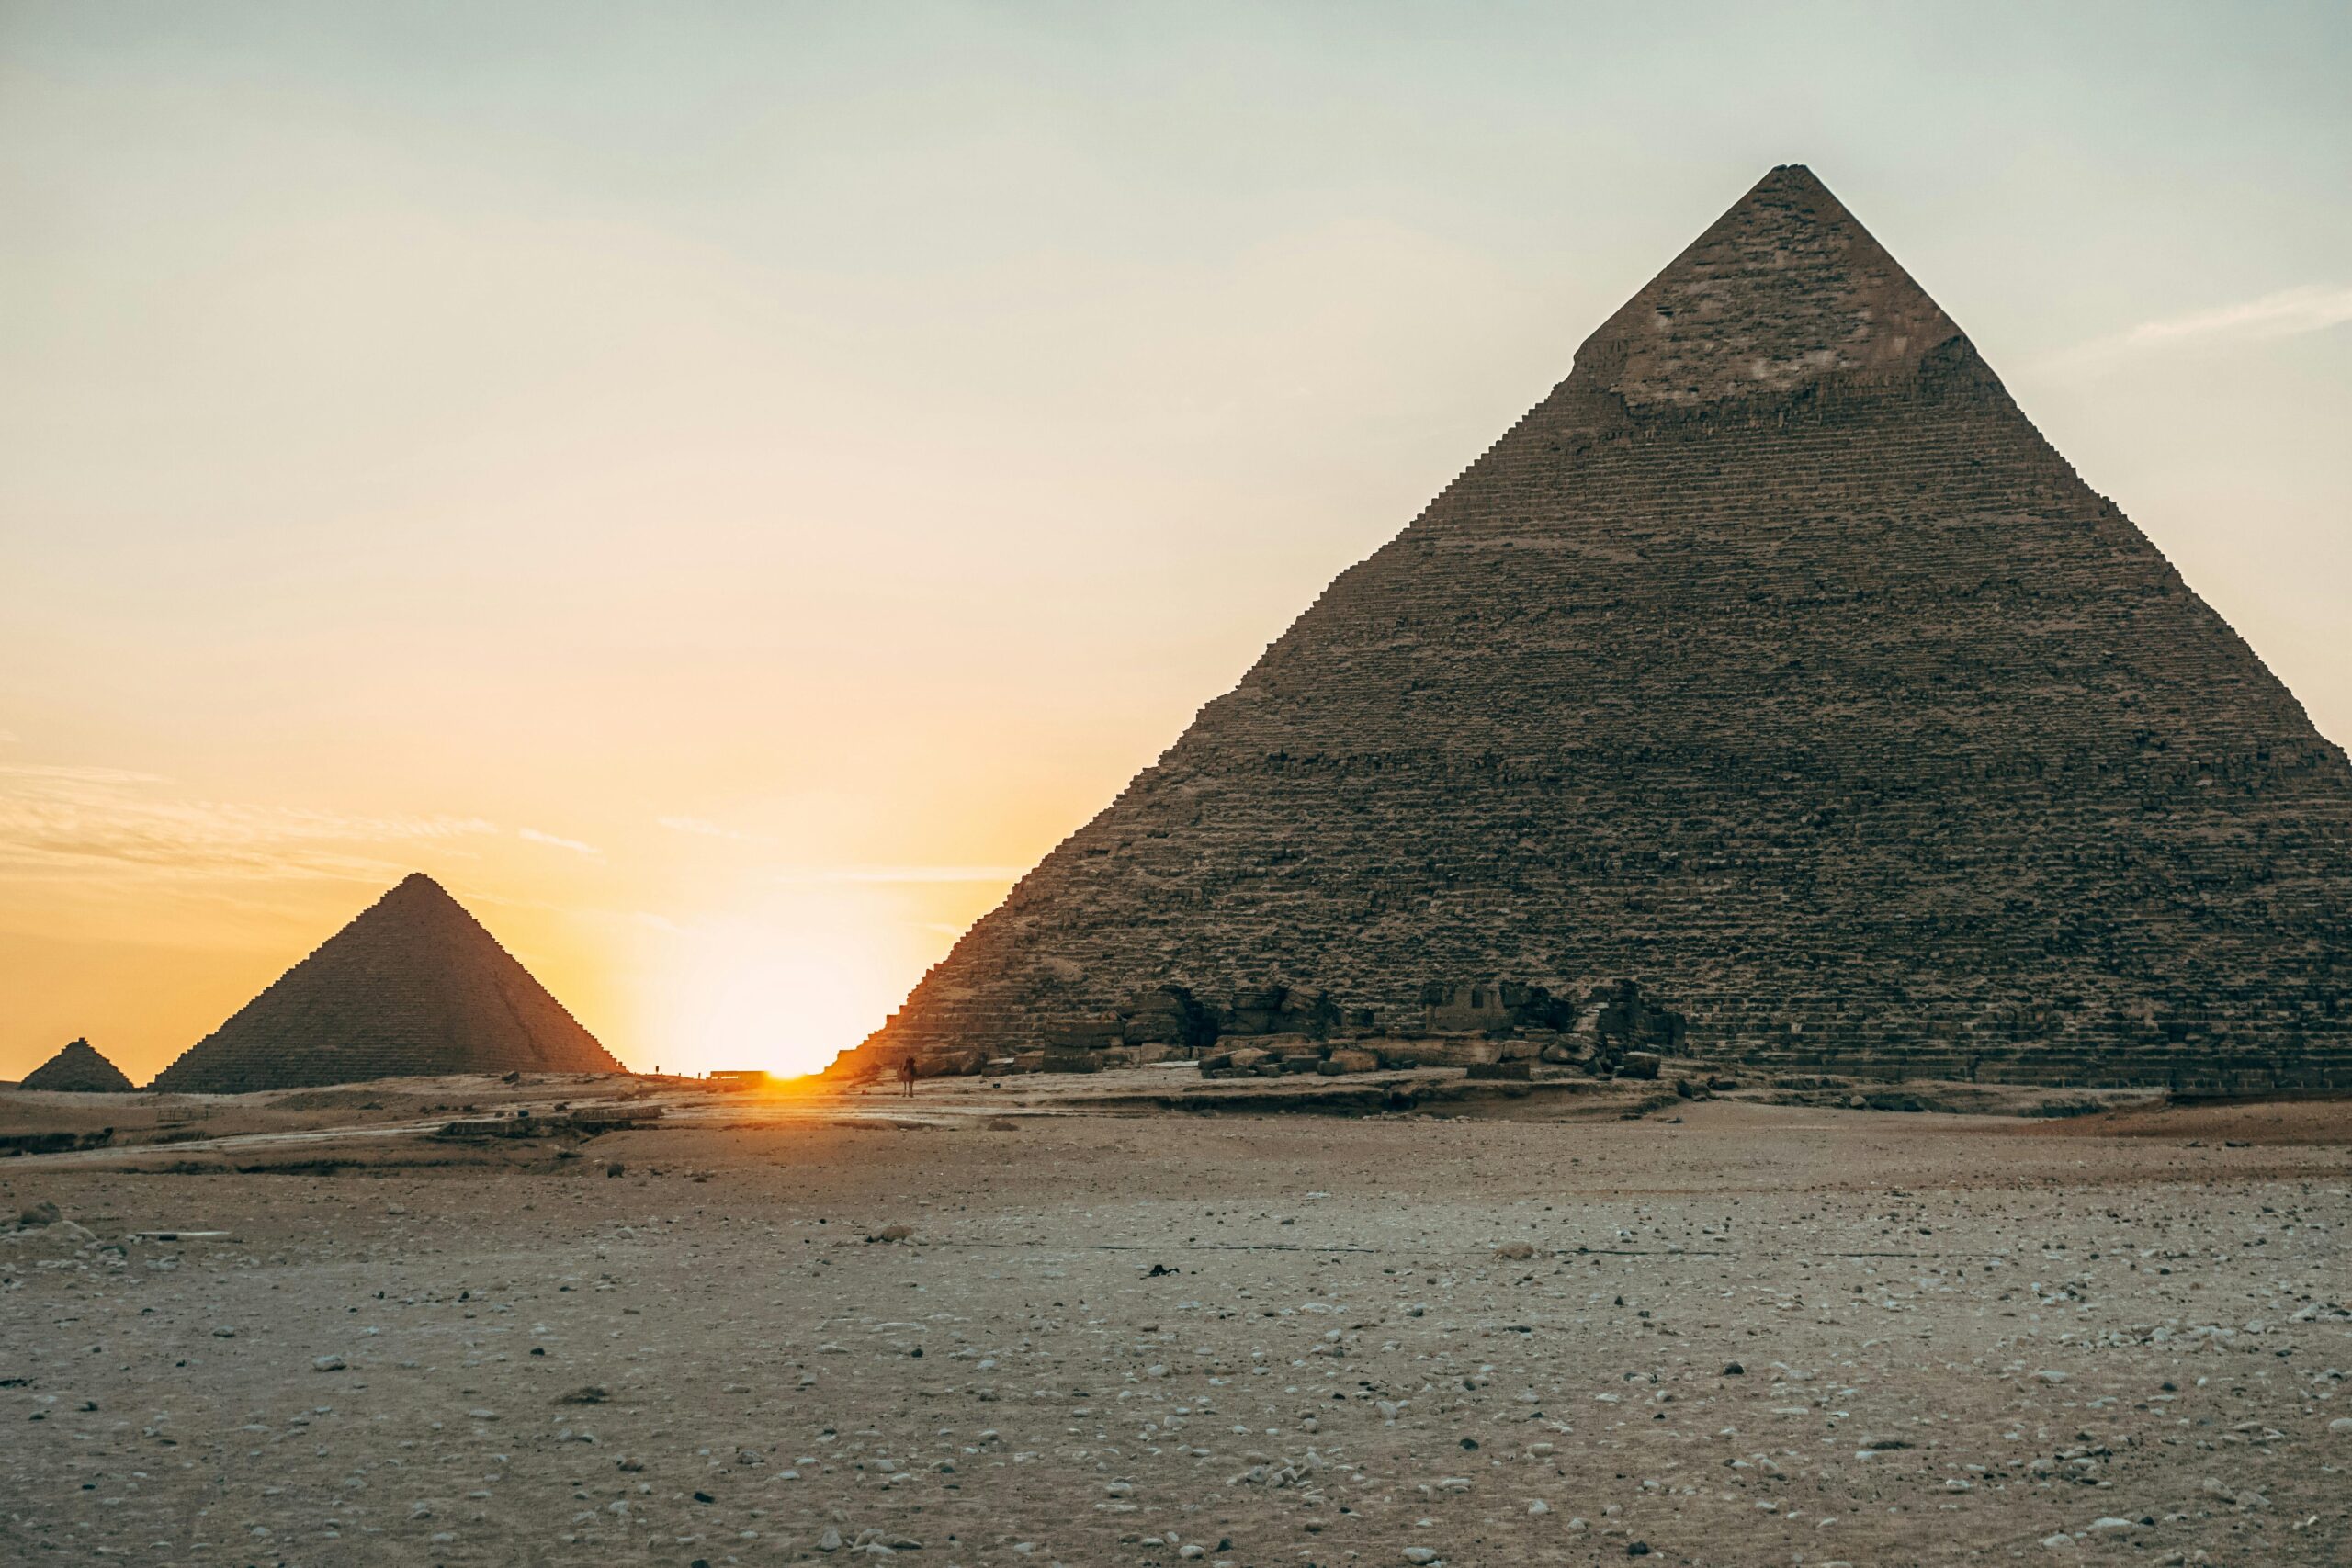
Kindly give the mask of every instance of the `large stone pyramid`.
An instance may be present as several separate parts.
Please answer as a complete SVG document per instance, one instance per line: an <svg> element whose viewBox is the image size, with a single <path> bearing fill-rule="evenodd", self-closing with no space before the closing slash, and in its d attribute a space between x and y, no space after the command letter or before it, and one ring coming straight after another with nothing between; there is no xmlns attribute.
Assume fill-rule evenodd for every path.
<svg viewBox="0 0 2352 1568"><path fill-rule="evenodd" d="M429 877L410 875L159 1075L151 1087L169 1091L229 1092L358 1081L377 1077L523 1071L617 1073L626 1069L451 897Z"/></svg>
<svg viewBox="0 0 2352 1568"><path fill-rule="evenodd" d="M1776 168L1583 344L1571 374L1385 547L1350 570L1152 766L1035 869L930 972L870 1045L927 1053L1034 1043L1056 1018L1113 1011L1141 988L1171 982L1212 1000L1275 983L1317 990L1383 1022L1417 1016L1425 983L1487 979L1566 987L1623 976L1687 1013L1692 1047L1766 1064L2002 1079L2255 1086L2352 1082L2352 771L2278 680L2116 507L2088 488L2026 419L1966 337L1807 169Z"/></svg>
<svg viewBox="0 0 2352 1568"><path fill-rule="evenodd" d="M24 1078L18 1087L34 1090L76 1092L131 1092L136 1086L109 1060L83 1039L74 1040Z"/></svg>
<svg viewBox="0 0 2352 1568"><path fill-rule="evenodd" d="M2044 442L1962 333L1804 166L1775 169L1584 343L1572 373L1385 548L1348 571L1161 757L969 931L869 1043L875 1053L1034 1044L1057 1018L1108 1012L1163 982L1216 1002L1240 987L1303 987L1385 1022L1419 1016L1423 984L1509 980L1566 989L1622 975L1687 1014L1693 1049L1836 1072L2221 1086L2352 1083L2352 771L2276 678L2133 525Z"/></svg>

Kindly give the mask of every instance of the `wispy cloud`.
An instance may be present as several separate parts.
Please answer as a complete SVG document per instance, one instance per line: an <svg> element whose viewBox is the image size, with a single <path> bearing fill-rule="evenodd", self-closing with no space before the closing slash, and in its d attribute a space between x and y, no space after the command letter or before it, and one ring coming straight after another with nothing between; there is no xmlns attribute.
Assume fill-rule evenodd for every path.
<svg viewBox="0 0 2352 1568"><path fill-rule="evenodd" d="M2087 342L2049 357L2041 367L2051 369L2100 367L2135 354L2200 342L2265 341L2301 335L2352 322L2352 287L2312 285L2282 290L2253 299L2139 323L2126 331Z"/></svg>
<svg viewBox="0 0 2352 1568"><path fill-rule="evenodd" d="M775 873L776 881L788 885L981 884L1017 881L1029 868L1024 865L953 864L888 864L786 867ZM677 832L741 843L773 846L775 839L741 830L696 817L669 816L656 818L660 826Z"/></svg>
<svg viewBox="0 0 2352 1568"><path fill-rule="evenodd" d="M747 843L766 843L774 841L762 836L745 832L698 818L675 816L657 818L658 826L682 833Z"/></svg>
<svg viewBox="0 0 2352 1568"><path fill-rule="evenodd" d="M2309 286L2278 292L2253 300L2141 324L2121 335L2131 344L2159 344L2184 339L2226 335L2262 338L2288 336L2320 331L2352 321L2352 288Z"/></svg>
<svg viewBox="0 0 2352 1568"><path fill-rule="evenodd" d="M603 852L598 847L582 841L552 834L529 827L517 829L517 836L526 840L588 856L600 856Z"/></svg>
<svg viewBox="0 0 2352 1568"><path fill-rule="evenodd" d="M161 775L102 766L40 764L0 764L0 779L20 779L68 784L126 784L164 783Z"/></svg>
<svg viewBox="0 0 2352 1568"><path fill-rule="evenodd" d="M20 737L14 731L0 728L0 745L13 745L20 742Z"/></svg>
<svg viewBox="0 0 2352 1568"><path fill-rule="evenodd" d="M779 874L783 881L796 883L853 884L940 884L1012 882L1019 879L1029 868L1016 865L890 865L801 868Z"/></svg>
<svg viewBox="0 0 2352 1568"><path fill-rule="evenodd" d="M0 765L0 869L53 874L97 870L151 877L198 876L255 879L289 876L375 877L403 868L376 853L389 845L496 834L497 825L477 818L444 817L375 817L175 797L164 778L117 768L62 765Z"/></svg>

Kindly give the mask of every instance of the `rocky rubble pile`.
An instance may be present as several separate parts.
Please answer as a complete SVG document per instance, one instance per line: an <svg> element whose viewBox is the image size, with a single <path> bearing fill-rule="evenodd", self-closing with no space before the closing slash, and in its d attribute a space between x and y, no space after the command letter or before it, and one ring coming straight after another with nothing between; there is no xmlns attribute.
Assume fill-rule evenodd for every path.
<svg viewBox="0 0 2352 1568"><path fill-rule="evenodd" d="M1462 1067L1473 1077L1529 1078L1539 1062L1607 1077L1656 1078L1664 1058L1681 1048L1685 1028L1679 1014L1647 1004L1635 982L1623 979L1592 987L1579 1002L1555 997L1544 987L1511 983L1460 985L1435 982L1424 988L1422 1027L1391 1033L1264 1034L1239 1043L1226 1039L1199 1056L1203 1075L1211 1077L1279 1077L1300 1072L1333 1076L1396 1068Z"/></svg>
<svg viewBox="0 0 2352 1568"><path fill-rule="evenodd" d="M1515 981L1430 982L1421 987L1419 1008L1385 1027L1373 1009L1345 1007L1323 991L1272 984L1237 989L1225 1003L1204 1000L1181 986L1154 987L1108 1014L1059 1018L1045 1025L1042 1045L991 1058L974 1049L916 1054L917 1071L924 1077L993 1072L1088 1073L1191 1058L1207 1077L1276 1077L1303 1072L1334 1076L1397 1068L1461 1067L1476 1077L1530 1077L1539 1062L1605 1077L1656 1077L1664 1058L1684 1053L1688 1029L1683 1015L1650 1001L1634 979L1615 979L1559 995L1545 987ZM896 1072L906 1054L871 1043L835 1063L833 1076L853 1077Z"/></svg>

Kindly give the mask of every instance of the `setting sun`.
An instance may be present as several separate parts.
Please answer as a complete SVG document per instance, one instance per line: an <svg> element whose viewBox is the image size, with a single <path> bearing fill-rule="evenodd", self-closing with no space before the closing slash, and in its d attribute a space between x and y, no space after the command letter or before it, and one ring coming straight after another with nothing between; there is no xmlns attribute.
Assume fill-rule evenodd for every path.
<svg viewBox="0 0 2352 1568"><path fill-rule="evenodd" d="M910 961L920 959L913 940L891 917L889 901L836 888L830 895L783 896L770 907L650 934L650 944L665 955L647 989L644 1032L651 1066L674 1073L758 1067L784 1077L815 1072L878 1025L904 995ZM936 957L954 939L944 930L932 932Z"/></svg>

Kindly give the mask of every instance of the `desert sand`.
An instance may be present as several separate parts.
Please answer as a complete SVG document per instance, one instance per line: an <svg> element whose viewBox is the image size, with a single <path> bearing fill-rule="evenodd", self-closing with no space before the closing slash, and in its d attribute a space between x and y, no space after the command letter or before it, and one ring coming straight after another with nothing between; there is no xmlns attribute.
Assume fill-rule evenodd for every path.
<svg viewBox="0 0 2352 1568"><path fill-rule="evenodd" d="M763 1563L907 1558L928 1564L1898 1563L1997 1561L2334 1564L2352 1561L2352 1115L2342 1102L2175 1109L2148 1100L2063 1121L1712 1100L1494 1099L1361 1116L1154 1111L1181 1077L1149 1070L1071 1080L926 1082L910 1104L881 1090L758 1097L651 1084L664 1120L642 1130L489 1141L422 1135L457 1114L578 1104L606 1092L582 1081L401 1083L164 1111L174 1142L0 1160L0 1215L58 1220L0 1232L0 1558L151 1563ZM154 1136L154 1099L0 1095L6 1127L105 1124Z"/></svg>

